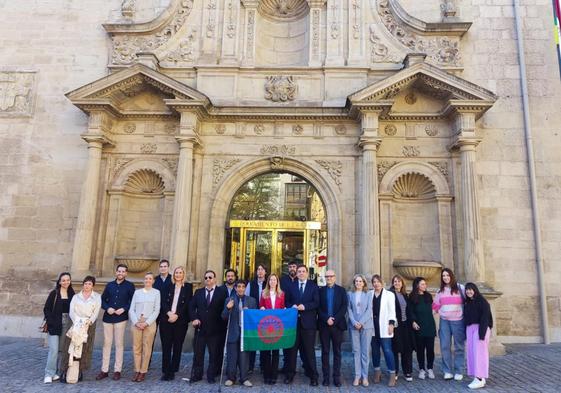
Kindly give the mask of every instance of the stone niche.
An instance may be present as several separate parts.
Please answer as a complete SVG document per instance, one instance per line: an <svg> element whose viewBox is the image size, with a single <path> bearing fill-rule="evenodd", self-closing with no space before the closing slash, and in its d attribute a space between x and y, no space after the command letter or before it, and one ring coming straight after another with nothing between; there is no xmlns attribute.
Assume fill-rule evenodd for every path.
<svg viewBox="0 0 561 393"><path fill-rule="evenodd" d="M309 38L308 28L309 8L306 0L264 0L259 3L256 36L256 64L264 66L295 66L308 64L308 46Z"/></svg>

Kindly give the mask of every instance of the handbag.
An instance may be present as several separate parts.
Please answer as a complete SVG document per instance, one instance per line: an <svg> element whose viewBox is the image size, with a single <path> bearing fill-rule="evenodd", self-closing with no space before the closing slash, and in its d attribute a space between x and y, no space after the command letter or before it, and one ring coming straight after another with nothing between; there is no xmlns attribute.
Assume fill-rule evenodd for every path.
<svg viewBox="0 0 561 393"><path fill-rule="evenodd" d="M46 319L45 317L42 323L39 328L39 332L42 333L48 333L48 324ZM59 293L55 292L55 298L53 302L52 312L54 312L55 307L57 299L58 294Z"/></svg>

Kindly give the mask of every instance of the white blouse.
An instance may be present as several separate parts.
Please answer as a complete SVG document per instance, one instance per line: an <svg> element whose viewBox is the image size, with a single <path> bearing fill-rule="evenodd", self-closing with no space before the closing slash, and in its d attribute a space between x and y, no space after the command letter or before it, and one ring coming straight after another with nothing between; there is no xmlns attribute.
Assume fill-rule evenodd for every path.
<svg viewBox="0 0 561 393"><path fill-rule="evenodd" d="M272 308L272 309L276 309L275 308L276 292L271 290L269 295L271 300Z"/></svg>
<svg viewBox="0 0 561 393"><path fill-rule="evenodd" d="M89 319L93 325L94 321L95 322L99 314L101 307L101 296L97 293L92 291L91 295L86 299L84 298L82 290L72 298L70 305L69 316L72 321L76 324L79 319Z"/></svg>

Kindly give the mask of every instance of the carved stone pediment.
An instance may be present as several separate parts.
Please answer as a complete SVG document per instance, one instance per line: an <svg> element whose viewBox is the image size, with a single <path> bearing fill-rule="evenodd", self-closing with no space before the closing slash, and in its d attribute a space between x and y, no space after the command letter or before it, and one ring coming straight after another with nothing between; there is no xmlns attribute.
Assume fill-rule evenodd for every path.
<svg viewBox="0 0 561 393"><path fill-rule="evenodd" d="M67 98L86 113L95 108L103 108L119 116L125 116L131 112L129 102L135 97L141 95L154 95L160 97L158 104L154 106L154 114L166 115L172 113L172 109L164 105L163 101L175 100L183 102L188 102L193 105L206 106L210 104L208 97L194 89L180 82L142 64L137 64L107 76L66 94Z"/></svg>
<svg viewBox="0 0 561 393"><path fill-rule="evenodd" d="M423 61L424 55L418 55L412 55L410 60L405 62L405 69L385 79L375 83L349 96L347 101L352 108L376 108L382 105L391 108L397 96L407 90L424 94L442 102L441 110L432 116L444 116L451 105L462 102L472 106L479 116L487 110L497 98L493 93L464 79L460 78L437 67ZM391 117L391 109L385 111L384 116Z"/></svg>

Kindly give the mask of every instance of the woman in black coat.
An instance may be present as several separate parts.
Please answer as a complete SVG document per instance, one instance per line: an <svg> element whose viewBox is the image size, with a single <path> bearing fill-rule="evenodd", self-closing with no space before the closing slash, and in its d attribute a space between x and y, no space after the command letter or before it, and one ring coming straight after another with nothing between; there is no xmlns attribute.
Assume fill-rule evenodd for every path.
<svg viewBox="0 0 561 393"><path fill-rule="evenodd" d="M397 326L394 330L394 335L392 339L392 349L394 354L396 370L396 381L398 377L399 365L399 355L401 355L401 364L405 379L409 382L413 380L412 375L412 354L414 346L414 338L412 326L412 322L411 307L409 303L409 298L406 291L404 279L399 275L395 275L392 279L392 285L390 289L395 295L396 321Z"/></svg>
<svg viewBox="0 0 561 393"><path fill-rule="evenodd" d="M71 276L69 272L64 272L59 275L55 288L50 292L43 309L45 320L47 324L48 341L49 349L45 370L44 383L50 383L59 379L59 370L61 369L58 364L58 353L62 351L66 338L66 334L72 323L69 317L69 313L70 301L74 295L74 291L71 284Z"/></svg>

